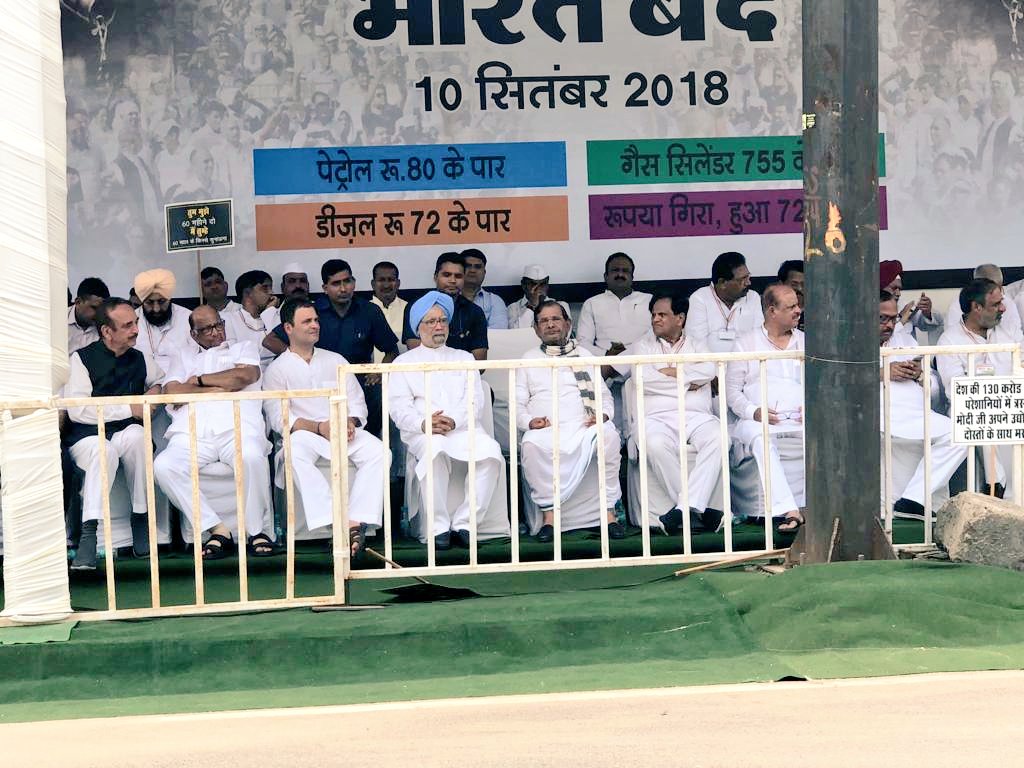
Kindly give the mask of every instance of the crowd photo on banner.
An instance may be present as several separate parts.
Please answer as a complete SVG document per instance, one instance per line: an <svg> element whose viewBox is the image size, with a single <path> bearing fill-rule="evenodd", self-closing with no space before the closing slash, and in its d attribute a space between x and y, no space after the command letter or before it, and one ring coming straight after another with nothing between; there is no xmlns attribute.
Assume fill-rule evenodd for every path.
<svg viewBox="0 0 1024 768"><path fill-rule="evenodd" d="M342 390L346 396L346 423L335 423L327 396L242 399L240 421L245 519L238 519L234 489L217 484L236 470L236 418L229 400L154 409L150 447L139 404L104 408L105 469L95 406L70 406L62 418L69 542L75 571L98 568L106 495L123 528L117 542L140 555L200 538L203 559L222 559L243 546L253 558L280 555L286 475L293 478L298 527L313 539L332 528L332 444L343 438L350 467L348 542L358 560L391 511L394 534L445 550L513 534L509 495L519 498L518 534L548 545L564 532L602 530L615 542L644 529L653 536L715 534L734 524L772 525L784 540L804 525L804 333L804 270L800 234L601 240L583 234L588 178L573 138L754 137L792 137L800 134L800 3L780 2L770 43L709 27L706 42L676 47L672 68L722 70L729 101L718 108L623 110L607 125L592 114L426 109L417 83L428 77L471 83L483 58L462 46L410 46L406 32L370 44L353 19L368 3L333 0L169 0L87 4L66 0L63 18L68 133L69 378L62 397ZM1004 279L1022 223L1014 211L1024 187L1024 136L1017 29L999 0L881 0L879 89L888 229L881 237L878 348L909 348L906 356L887 357L894 446L892 504L896 514L917 520L956 486L968 449L953 442L949 411L951 380L969 373L967 356L941 356L930 370L909 347L1019 342L1024 339L1022 283ZM456 242L404 248L259 249L257 205L285 202L256 192L253 151L550 140L568 144L567 236L558 242ZM168 204L232 199L234 246L204 253L199 275L191 255L167 253L163 211ZM904 273L969 267L974 270L948 304L915 289L902 297ZM985 453L979 479L1006 496L1013 494L1011 456L1002 449ZM477 361L524 360L511 391L471 367ZM419 364L393 373L338 373L340 364ZM681 363L673 356L736 352L722 376L716 362ZM1011 353L987 354L979 364L995 375L1012 373ZM158 496L155 529L147 496L147 456L151 449ZM643 364L587 365L588 357L648 356ZM996 248L963 250L967 237L982 229ZM202 479L197 507L191 477L193 454ZM757 355L777 352L766 364L767 396ZM604 3L606 35L613 35L610 3ZM512 456L521 488L508 487ZM287 203L320 201L297 193Z"/></svg>

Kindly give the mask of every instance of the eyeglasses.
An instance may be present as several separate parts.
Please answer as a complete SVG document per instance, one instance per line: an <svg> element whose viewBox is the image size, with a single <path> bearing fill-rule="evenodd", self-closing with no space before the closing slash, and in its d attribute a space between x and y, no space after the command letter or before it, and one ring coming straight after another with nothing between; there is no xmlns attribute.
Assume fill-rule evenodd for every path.
<svg viewBox="0 0 1024 768"><path fill-rule="evenodd" d="M217 323L195 329L195 333L199 335L203 335L217 331L222 331L225 327L225 323L221 321Z"/></svg>
<svg viewBox="0 0 1024 768"><path fill-rule="evenodd" d="M448 320L444 316L439 318L431 319L423 319L421 322L422 325L443 327L448 325Z"/></svg>

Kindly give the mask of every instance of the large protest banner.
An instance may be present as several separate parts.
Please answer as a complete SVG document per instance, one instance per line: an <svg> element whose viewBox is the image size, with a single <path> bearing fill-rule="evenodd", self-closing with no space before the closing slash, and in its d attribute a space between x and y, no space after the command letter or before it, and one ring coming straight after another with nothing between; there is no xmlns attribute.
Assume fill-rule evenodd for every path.
<svg viewBox="0 0 1024 768"><path fill-rule="evenodd" d="M404 289L426 286L438 252L472 244L485 248L490 285L515 284L525 263L548 263L555 283L597 281L606 255L621 249L635 257L638 280L707 278L714 255L730 248L746 253L754 274L773 274L781 260L802 257L800 0L219 0L97 0L63 16L69 130L69 269L72 281L96 273L120 293L133 272L163 263L160 230L164 203L233 197L237 244L216 257L228 278L256 266L274 273L286 262L299 260L314 277L329 250L349 260L365 288L372 264L383 258L400 264ZM881 257L900 259L908 270L964 267L989 258L1010 265L1023 222L1014 212L1024 177L1017 30L1001 0L880 0Z"/></svg>

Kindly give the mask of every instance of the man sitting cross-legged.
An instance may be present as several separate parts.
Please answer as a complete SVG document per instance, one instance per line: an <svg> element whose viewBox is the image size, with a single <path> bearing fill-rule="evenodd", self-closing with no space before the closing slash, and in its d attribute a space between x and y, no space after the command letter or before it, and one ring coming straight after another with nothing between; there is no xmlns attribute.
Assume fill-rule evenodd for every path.
<svg viewBox="0 0 1024 768"><path fill-rule="evenodd" d="M519 429L525 432L522 443L522 469L533 499L543 513L543 523L537 535L539 542L553 541L554 468L552 459L557 448L559 457L559 491L562 498L571 497L578 488L595 456L598 438L604 440L605 483L608 508L606 513L609 536L614 539L625 538L625 530L615 517L614 504L622 497L619 483L620 439L613 422L614 404L611 393L599 376L595 384L594 371L582 366L578 369L563 367L558 369L558 391L553 394L551 370L544 368L528 368L521 371L516 382L517 419ZM570 338L571 320L564 308L555 300L545 300L539 304L534 314L534 328L542 344L524 354L524 359L545 359L549 357L570 357L582 359L593 355ZM602 525L602 511L594 508L591 520L562 521L563 530ZM553 443L553 399L558 396L559 445ZM603 403L600 426L595 402L594 385L602 386Z"/></svg>
<svg viewBox="0 0 1024 768"><path fill-rule="evenodd" d="M225 324L217 310L208 305L200 305L189 316L192 337L201 352L182 349L165 377L164 392L168 394L259 391L261 374L259 352L252 341L226 342ZM275 548L263 526L271 507L269 467L267 457L270 447L259 400L240 401L241 428L240 440L245 494L245 528L249 537L251 555L262 556L274 554ZM157 482L172 503L192 520L191 452L189 430L189 405L168 406L173 421L166 432L170 444L154 460L154 472ZM233 406L229 401L197 403L195 419L198 469L219 461L235 469L235 443ZM215 560L228 556L236 548L232 533L215 512L200 487L199 504L201 531L211 533L203 549L203 560Z"/></svg>
<svg viewBox="0 0 1024 768"><path fill-rule="evenodd" d="M317 464L318 459L332 459L330 405L327 398L294 398L289 401L289 424L283 424L281 402L275 398L264 400L264 407L271 429L283 435L286 429L291 432L292 464L297 492L301 498L308 530L333 524L332 488ZM320 334L317 311L312 302L304 298L288 299L281 308L281 321L290 345L268 368L264 378L264 391L334 389L337 385L337 368L347 362L341 355L315 346ZM348 460L355 465L355 475L349 493L350 504L349 537L352 557L358 556L363 551L367 526L380 526L383 518L383 474L386 461L382 442L364 430L368 413L362 390L354 375L348 374L345 379L349 415L347 423ZM283 449L277 457L282 461Z"/></svg>

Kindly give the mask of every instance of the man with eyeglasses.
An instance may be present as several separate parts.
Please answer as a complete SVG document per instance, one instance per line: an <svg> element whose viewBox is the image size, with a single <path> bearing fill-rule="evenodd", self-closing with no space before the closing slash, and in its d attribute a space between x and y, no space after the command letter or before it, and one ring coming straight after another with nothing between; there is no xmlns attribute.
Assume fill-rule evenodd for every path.
<svg viewBox="0 0 1024 768"><path fill-rule="evenodd" d="M799 507L804 506L805 492L803 473L791 484L784 471L776 440L781 435L799 435L802 440L804 388L802 362L794 359L766 360L768 404L767 413L763 413L760 380L760 363L756 360L735 361L728 365L726 384L728 407L737 419L731 427L733 441L742 448L743 456L754 456L761 479L770 471L772 499L765 506L766 517L783 518L778 529L780 533L795 533L805 522ZM791 287L776 283L767 288L762 298L763 323L736 339L731 352L804 351L804 334L797 328L802 313L796 293ZM766 466L762 425L767 419L769 427L768 457Z"/></svg>
<svg viewBox="0 0 1024 768"><path fill-rule="evenodd" d="M252 341L227 342L225 324L217 310L207 304L194 309L189 317L190 333L200 351L181 350L164 378L165 394L200 394L260 390L261 371L259 353ZM264 521L270 517L271 501L268 455L270 450L260 400L244 400L240 402L241 425L240 444L242 456L245 497L245 528L250 540L250 553L256 556L273 554L275 548L264 530ZM191 521L193 512L189 406L168 406L172 421L166 433L168 445L154 460L154 473L158 484L170 500ZM198 403L196 409L197 464L200 472L208 465L220 462L234 469L235 444L233 407L230 401ZM215 560L231 555L237 544L233 534L214 511L200 488L199 508L202 532L210 534L203 546L203 560Z"/></svg>

